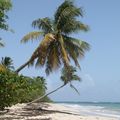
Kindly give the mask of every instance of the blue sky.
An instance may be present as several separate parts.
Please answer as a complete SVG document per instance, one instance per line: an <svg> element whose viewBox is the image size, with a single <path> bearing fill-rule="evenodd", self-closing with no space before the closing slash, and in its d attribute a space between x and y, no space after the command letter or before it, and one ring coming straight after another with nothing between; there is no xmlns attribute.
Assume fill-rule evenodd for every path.
<svg viewBox="0 0 120 120"><path fill-rule="evenodd" d="M84 59L80 61L82 70L80 72L78 69L78 75L80 75L83 81L79 83L74 83L80 92L80 96L76 93L68 86L64 88L50 96L53 100L60 101L116 101L120 102L120 69L119 65L120 57L120 32L119 34L120 28L120 15L119 13L120 9L119 4L120 6L120 1L118 0L75 0L75 4L78 6L83 7L84 13L84 18L79 19L90 26L90 31L86 33L82 32L73 36L79 38L88 42L91 46L91 51L87 52ZM6 44L6 47L0 49L0 58L6 56L10 56L14 60L14 64L16 68L17 68L27 60L31 55L34 50L38 45L39 41L33 43L23 44L20 43L21 38L27 33L34 30L31 26L32 21L38 18L42 18L47 16L52 18L56 9L64 0L24 0L13 0L13 9L9 13L9 18L8 22L11 28L15 30L15 34L8 32L2 31L0 34ZM48 86L48 92L61 84L59 77L60 77L60 72L59 70L47 77L45 75L43 69L26 68L21 71L22 74L32 76L45 76L47 80Z"/></svg>

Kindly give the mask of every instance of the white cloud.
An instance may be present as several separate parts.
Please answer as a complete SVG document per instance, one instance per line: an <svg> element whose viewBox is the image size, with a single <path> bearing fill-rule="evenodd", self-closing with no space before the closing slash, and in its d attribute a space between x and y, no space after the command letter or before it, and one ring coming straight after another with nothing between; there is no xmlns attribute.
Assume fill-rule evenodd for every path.
<svg viewBox="0 0 120 120"><path fill-rule="evenodd" d="M89 85L91 86L95 86L95 83L93 79L90 74L86 74L85 73L84 78Z"/></svg>
<svg viewBox="0 0 120 120"><path fill-rule="evenodd" d="M48 75L50 76L46 77L47 87L48 89L47 90L48 92L53 90L62 84L61 79L60 81L59 73L58 75L54 74L51 74L53 75Z"/></svg>
<svg viewBox="0 0 120 120"><path fill-rule="evenodd" d="M83 74L82 77L82 83L81 81L82 86L86 88L90 87L94 87L95 85L95 83L91 75L87 73L88 74Z"/></svg>

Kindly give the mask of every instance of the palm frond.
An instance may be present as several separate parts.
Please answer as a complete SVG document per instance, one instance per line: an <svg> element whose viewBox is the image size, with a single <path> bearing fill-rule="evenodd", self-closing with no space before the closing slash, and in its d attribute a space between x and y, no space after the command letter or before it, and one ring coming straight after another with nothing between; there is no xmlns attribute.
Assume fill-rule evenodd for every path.
<svg viewBox="0 0 120 120"><path fill-rule="evenodd" d="M62 28L62 26L63 26L68 23L71 19L76 20L74 18L78 17L79 16L83 16L83 13L81 8L77 8L72 1L70 1L66 0L57 10L55 14L55 23L57 27L58 30Z"/></svg>
<svg viewBox="0 0 120 120"><path fill-rule="evenodd" d="M73 44L71 42L67 42L67 44L65 40L65 46L67 53L68 51L69 56L74 62L76 66L80 68L79 61L78 63L79 52L78 48Z"/></svg>
<svg viewBox="0 0 120 120"><path fill-rule="evenodd" d="M52 42L55 40L54 35L49 33L50 34L46 34L44 38L41 42L38 47L33 53L30 60L30 62L33 66L34 61L37 59L36 63L36 67L39 66L41 66L45 64L45 62L47 55L48 52L47 51L50 44Z"/></svg>
<svg viewBox="0 0 120 120"><path fill-rule="evenodd" d="M3 65L6 69L10 69L13 70L14 68L13 64L13 60L9 57L2 57L1 63L0 64Z"/></svg>
<svg viewBox="0 0 120 120"><path fill-rule="evenodd" d="M63 35L64 42L65 42L67 46L67 43L71 44L77 47L78 48L80 48L78 49L82 51L83 52L91 50L90 49L90 45L86 42L79 39L78 39L71 37L70 37Z"/></svg>
<svg viewBox="0 0 120 120"><path fill-rule="evenodd" d="M88 43L81 40L80 40L70 37L63 35L64 42L65 46L65 48L67 51L70 57L71 58L72 58L76 66L78 66L80 69L80 66L78 60L79 56L80 58L84 57L85 51L88 51L90 49L90 45Z"/></svg>
<svg viewBox="0 0 120 120"><path fill-rule="evenodd" d="M4 43L2 42L1 41L1 37L0 40L0 47L4 47Z"/></svg>
<svg viewBox="0 0 120 120"><path fill-rule="evenodd" d="M55 23L59 23L57 22L60 21L61 18L64 17L68 16L69 14L71 17L75 17L80 15L83 16L83 12L81 8L77 8L74 4L73 1L67 0L65 0L58 8L54 16L55 16Z"/></svg>
<svg viewBox="0 0 120 120"><path fill-rule="evenodd" d="M61 32L63 32L65 34L69 34L81 31L85 31L85 32L89 30L89 29L88 25L86 25L82 23L79 21L73 20L75 19L70 19L69 21L61 26Z"/></svg>
<svg viewBox="0 0 120 120"><path fill-rule="evenodd" d="M26 43L31 40L32 41L37 40L35 39L39 39L40 36L43 35L43 32L38 31L34 31L32 32L31 32L26 35L22 38L21 43Z"/></svg>
<svg viewBox="0 0 120 120"><path fill-rule="evenodd" d="M0 47L4 47L4 44L0 42Z"/></svg>
<svg viewBox="0 0 120 120"><path fill-rule="evenodd" d="M80 94L77 88L71 83L70 82L70 87L73 89L80 95Z"/></svg>
<svg viewBox="0 0 120 120"><path fill-rule="evenodd" d="M59 50L59 43L55 43L58 41L54 41L54 43L51 43L47 51L48 51L47 59L46 64L46 74L49 75L49 73L58 68L59 66L60 68L61 63L60 59L62 58L60 58L61 54Z"/></svg>
<svg viewBox="0 0 120 120"><path fill-rule="evenodd" d="M36 20L35 20L32 22L32 26L35 28L42 29L40 30L44 31L44 35L45 34L49 33L53 31L52 26L52 20L50 18L46 17L47 18L40 19L40 18Z"/></svg>

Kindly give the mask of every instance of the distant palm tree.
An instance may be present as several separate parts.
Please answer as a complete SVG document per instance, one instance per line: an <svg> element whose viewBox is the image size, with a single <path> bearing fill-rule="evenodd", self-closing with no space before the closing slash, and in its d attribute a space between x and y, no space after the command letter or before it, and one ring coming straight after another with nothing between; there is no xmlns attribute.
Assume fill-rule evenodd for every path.
<svg viewBox="0 0 120 120"><path fill-rule="evenodd" d="M65 85L68 84L70 84L71 89L72 87L79 95L79 92L76 88L72 83L74 81L81 81L81 78L77 75L76 74L77 71L75 67L71 66L67 67L66 69L66 67L63 69L62 70L61 80L63 81Z"/></svg>
<svg viewBox="0 0 120 120"><path fill-rule="evenodd" d="M13 64L13 60L9 57L2 57L2 59L0 65L5 67L6 69L13 70L14 68Z"/></svg>
<svg viewBox="0 0 120 120"><path fill-rule="evenodd" d="M66 67L68 68L65 67L63 68L61 73L62 75L61 74L61 79L63 82L63 84L54 90L48 93L47 93L44 95L36 99L31 102L28 103L28 105L35 102L39 101L51 94L57 91L62 88L68 84L70 84L71 89L72 87L79 95L79 92L74 86L72 83L74 81L81 81L81 79L77 74L76 76L76 72L77 72L75 67L71 66Z"/></svg>
<svg viewBox="0 0 120 120"><path fill-rule="evenodd" d="M74 3L68 0L65 0L58 8L54 16L54 20L51 19L47 17L42 19L38 19L34 21L33 20L32 26L35 28L37 28L41 31L37 31L31 32L24 36L21 42L24 43L28 42L30 40L34 41L35 39L39 39L41 35L43 39L38 46L28 61L17 69L16 71L17 73L21 70L28 65L33 65L35 61L36 62L36 66L41 66L46 65L46 73L48 74L58 67L63 63L65 67L69 66L70 60L71 59L74 61L76 66L80 67L78 60L79 57L83 57L85 53L86 50L89 50L89 44L86 42L69 36L70 34L75 33L81 31L88 31L88 26L84 24L76 18L80 16L83 17L83 13L82 9L75 6Z"/></svg>

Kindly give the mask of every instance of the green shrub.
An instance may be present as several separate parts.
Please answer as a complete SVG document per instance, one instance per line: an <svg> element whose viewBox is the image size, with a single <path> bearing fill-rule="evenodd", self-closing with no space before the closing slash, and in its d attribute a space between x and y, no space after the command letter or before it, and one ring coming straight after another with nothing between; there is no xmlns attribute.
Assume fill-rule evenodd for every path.
<svg viewBox="0 0 120 120"><path fill-rule="evenodd" d="M1 70L0 75L0 109L2 110L6 107L13 105L17 103L20 103L29 102L40 96L43 96L41 95L45 94L47 88L46 87L45 79L42 77L36 77L32 78L21 75L18 75L13 72L9 71L6 71L2 72ZM46 101L47 100L48 102L49 98L45 98L44 100Z"/></svg>

